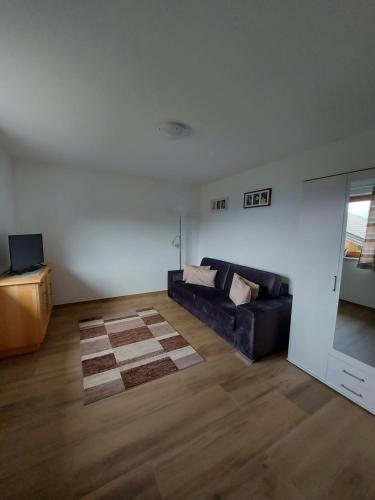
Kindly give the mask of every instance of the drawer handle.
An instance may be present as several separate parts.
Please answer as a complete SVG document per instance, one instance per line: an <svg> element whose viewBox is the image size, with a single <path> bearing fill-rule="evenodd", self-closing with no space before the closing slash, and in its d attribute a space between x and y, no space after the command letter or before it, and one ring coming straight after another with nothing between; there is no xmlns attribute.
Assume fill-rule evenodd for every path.
<svg viewBox="0 0 375 500"><path fill-rule="evenodd" d="M356 396L361 398L363 397L362 394L358 393L344 385L345 384L340 384L342 388L343 388L352 393Z"/></svg>
<svg viewBox="0 0 375 500"><path fill-rule="evenodd" d="M365 382L365 379L363 378L361 378L349 372L345 369L343 369L342 372L354 378L359 381L364 382Z"/></svg>

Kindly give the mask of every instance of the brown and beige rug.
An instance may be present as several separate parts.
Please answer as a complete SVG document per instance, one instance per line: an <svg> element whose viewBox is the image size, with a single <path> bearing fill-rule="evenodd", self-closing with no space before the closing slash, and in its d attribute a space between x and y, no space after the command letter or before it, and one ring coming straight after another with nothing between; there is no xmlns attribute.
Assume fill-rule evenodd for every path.
<svg viewBox="0 0 375 500"><path fill-rule="evenodd" d="M113 315L83 320L79 323L84 392L86 404L117 394L133 387L191 366L204 360L198 353L154 308L144 308Z"/></svg>

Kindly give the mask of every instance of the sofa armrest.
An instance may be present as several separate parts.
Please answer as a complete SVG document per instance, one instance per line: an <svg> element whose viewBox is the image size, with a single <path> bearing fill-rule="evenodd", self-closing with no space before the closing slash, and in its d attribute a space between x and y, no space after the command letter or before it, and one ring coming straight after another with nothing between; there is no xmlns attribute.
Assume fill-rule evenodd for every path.
<svg viewBox="0 0 375 500"><path fill-rule="evenodd" d="M173 282L180 281L182 281L183 275L183 270L171 270L173 271L168 271L168 296L171 296L171 290Z"/></svg>
<svg viewBox="0 0 375 500"><path fill-rule="evenodd" d="M255 360L273 352L287 347L288 343L291 313L292 297L289 295L275 299L263 300L258 300L252 303L242 305L237 308L237 318L236 339L237 343L241 343L247 353L250 359Z"/></svg>

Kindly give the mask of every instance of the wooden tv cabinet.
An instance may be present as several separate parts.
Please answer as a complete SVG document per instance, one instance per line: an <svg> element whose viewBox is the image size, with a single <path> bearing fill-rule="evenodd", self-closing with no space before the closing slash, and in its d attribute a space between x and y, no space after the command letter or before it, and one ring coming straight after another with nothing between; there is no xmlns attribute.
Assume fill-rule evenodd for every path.
<svg viewBox="0 0 375 500"><path fill-rule="evenodd" d="M19 275L7 275L0 277L0 358L8 357L38 350L44 339L52 309L52 282L51 269L46 266L39 270Z"/></svg>

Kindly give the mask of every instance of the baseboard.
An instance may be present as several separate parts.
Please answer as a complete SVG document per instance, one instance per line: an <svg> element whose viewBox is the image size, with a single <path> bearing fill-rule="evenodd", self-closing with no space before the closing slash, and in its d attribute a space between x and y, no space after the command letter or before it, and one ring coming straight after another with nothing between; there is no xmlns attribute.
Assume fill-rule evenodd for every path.
<svg viewBox="0 0 375 500"><path fill-rule="evenodd" d="M162 294L166 294L168 290L159 290L161 291L144 292L136 294L132 294L113 297L108 297L97 299L90 299L92 300L74 302L59 304L52 306L56 309L77 305L83 305L99 303L116 301L120 301L126 299L136 298L140 298L150 296L156 296Z"/></svg>

